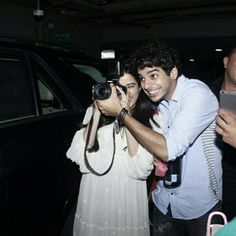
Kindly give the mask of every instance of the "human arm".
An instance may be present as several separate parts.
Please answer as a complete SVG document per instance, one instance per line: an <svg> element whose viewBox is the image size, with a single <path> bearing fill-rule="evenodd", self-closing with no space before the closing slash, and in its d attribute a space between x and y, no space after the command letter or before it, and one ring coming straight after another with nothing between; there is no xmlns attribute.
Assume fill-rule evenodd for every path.
<svg viewBox="0 0 236 236"><path fill-rule="evenodd" d="M165 137L160 133L151 129L152 128L147 127L135 119L131 116L127 114L124 120L124 124L126 127L133 135L138 141L140 143L151 153L156 156L157 156L164 161L168 161L168 151L167 149Z"/></svg>
<svg viewBox="0 0 236 236"><path fill-rule="evenodd" d="M71 145L67 151L66 156L70 159L77 164L78 164L82 173L90 173L90 171L85 163L84 158L84 153L86 146L86 141L88 133L89 126L91 125L91 130L89 136L87 148L88 149L92 148L95 142L96 137L99 139L97 136L100 136L100 140L105 140L100 142L109 148L105 149L102 148L97 151L87 152L87 157L92 167L99 172L104 172L105 168L109 165L106 163L110 163L110 155L112 144L106 144L106 141L103 136L104 132L100 135L99 134L99 130L97 130L101 114L94 101L94 104L89 107L86 112L87 115L85 124L87 124L86 128L82 128L76 132L73 138ZM109 128L106 132L107 136L113 137ZM93 119L93 122L90 120Z"/></svg>
<svg viewBox="0 0 236 236"><path fill-rule="evenodd" d="M202 138L198 137L209 127L214 124L216 113L218 109L219 105L217 100L213 93L209 89L205 84L198 80L188 79L184 79L182 83L176 92L174 97L168 102L163 103L158 107L164 116L165 123L163 127L168 149L168 160L174 160L178 157L186 154L191 147L195 143L197 144L202 142Z"/></svg>
<svg viewBox="0 0 236 236"><path fill-rule="evenodd" d="M143 180L147 179L154 167L153 166L153 158L152 154L145 149L142 145L139 145L137 151L135 155L133 156L128 155L126 158L124 158L126 164L125 165L127 169L127 173L129 178Z"/></svg>
<svg viewBox="0 0 236 236"><path fill-rule="evenodd" d="M91 152L87 152L87 157L89 162L93 169L95 169L97 172L102 173L108 168L111 162L112 158L112 154L114 149L113 142L113 124L111 124L102 127L98 129L98 141L100 145L99 150ZM85 143L84 136L84 128L83 128L76 132L74 136L71 144L69 148L66 153L66 156L78 165L79 165L80 171L83 173L90 173L90 171L85 163L84 158Z"/></svg>
<svg viewBox="0 0 236 236"><path fill-rule="evenodd" d="M134 118L129 114L128 113L125 117L124 122L125 127L129 130L131 134L135 137L137 141L143 145L148 151L158 156L165 161L168 159L167 150L165 139L163 135L157 132L156 132L142 124ZM114 85L111 85L112 91L112 93L109 99L103 100L99 100L97 101L99 109L100 109L102 113L109 116L118 117L123 107L116 93L116 89Z"/></svg>
<svg viewBox="0 0 236 236"><path fill-rule="evenodd" d="M216 132L221 135L222 135L223 141L229 144L235 148L236 148L236 114L234 114L222 108L218 112L218 114L216 118Z"/></svg>
<svg viewBox="0 0 236 236"><path fill-rule="evenodd" d="M93 110L93 115L89 123L84 130L83 134L84 140L85 141L87 140L87 136L90 128L90 131L87 147L87 149L89 149L93 147L95 142L97 131L98 126L101 114L97 106L96 101L94 101ZM91 129L90 127L91 125L92 125Z"/></svg>
<svg viewBox="0 0 236 236"><path fill-rule="evenodd" d="M135 155L136 154L138 149L138 145L139 145L137 141L127 128L125 128L125 133L127 141L128 150L129 154L131 157Z"/></svg>
<svg viewBox="0 0 236 236"><path fill-rule="evenodd" d="M205 84L199 81L185 80L181 85L181 89L175 94L175 98L168 101L168 111L169 115L163 118L165 125L166 123L165 131L161 134L148 128L140 123L128 114L125 116L124 123L125 125L139 142L150 152L164 161L174 160L177 157L183 155L200 134L214 121L218 107L218 103L216 98ZM118 117L121 109L117 104L112 107L113 102L116 104L115 98L113 98L106 101L104 112L109 112L109 114ZM167 128L167 119L170 119L171 125ZM165 106L161 106L162 109Z"/></svg>

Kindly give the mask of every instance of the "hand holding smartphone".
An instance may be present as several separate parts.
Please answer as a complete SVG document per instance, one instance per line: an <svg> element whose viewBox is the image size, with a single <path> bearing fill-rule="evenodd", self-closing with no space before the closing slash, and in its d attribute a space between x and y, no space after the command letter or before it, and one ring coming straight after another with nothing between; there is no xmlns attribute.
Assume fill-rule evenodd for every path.
<svg viewBox="0 0 236 236"><path fill-rule="evenodd" d="M236 91L231 91L221 90L220 93L220 108L224 108L223 109L236 114Z"/></svg>

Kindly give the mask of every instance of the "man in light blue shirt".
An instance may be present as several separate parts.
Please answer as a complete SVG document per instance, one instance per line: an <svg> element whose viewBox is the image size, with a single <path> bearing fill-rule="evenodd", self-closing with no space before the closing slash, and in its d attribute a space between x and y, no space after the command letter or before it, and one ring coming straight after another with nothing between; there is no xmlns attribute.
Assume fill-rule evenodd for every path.
<svg viewBox="0 0 236 236"><path fill-rule="evenodd" d="M168 161L174 160L181 155L182 159L182 168L181 185L176 188L170 189L163 187L163 181L159 181L157 190L153 192L153 200L156 206L166 215L170 203L171 212L173 217L179 219L193 219L201 216L209 210L216 204L210 185L207 160L204 152L202 135L204 134L206 128L214 121L218 105L217 100L205 84L197 80L188 79L182 75L178 79L178 83L172 96L168 101L162 100L158 106L163 118L162 127L163 135L166 139L168 154ZM221 199L221 177L222 173L221 166L221 153L217 146L213 144L212 149L214 153L214 172L218 187L218 198ZM211 137L216 138L215 135Z"/></svg>
<svg viewBox="0 0 236 236"><path fill-rule="evenodd" d="M130 115L128 111L129 107L120 102L116 95L116 88L112 86L112 93L109 99L102 101L98 101L99 107L104 114L117 117L120 122L124 124L140 143L148 149L155 156L170 165L174 161L179 159L181 163L180 168L180 184L176 187L168 186L163 184L163 180L160 180L156 189L152 194L154 204L153 229L153 235L158 236L180 236L184 235L193 236L205 236L207 219L209 212L221 209L222 181L221 153L215 142L215 118L218 108L218 103L216 98L207 86L203 83L197 80L189 79L182 75L180 63L177 52L164 43L156 41L153 41L145 45L137 51L134 60L140 78L142 89L151 100L157 103L157 108L160 112L162 117L161 127L162 133L156 132L142 125Z"/></svg>

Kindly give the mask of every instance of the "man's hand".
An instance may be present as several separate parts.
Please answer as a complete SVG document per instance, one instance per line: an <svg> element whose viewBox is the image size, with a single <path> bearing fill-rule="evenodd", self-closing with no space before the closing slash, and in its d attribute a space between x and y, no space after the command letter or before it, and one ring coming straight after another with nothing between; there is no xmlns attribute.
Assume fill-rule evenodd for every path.
<svg viewBox="0 0 236 236"><path fill-rule="evenodd" d="M236 148L236 115L223 109L220 109L216 118L216 132L221 135L222 135L223 141L227 143Z"/></svg>
<svg viewBox="0 0 236 236"><path fill-rule="evenodd" d="M111 95L108 99L104 100L96 100L98 107L102 113L108 116L118 117L122 108L121 106L119 97L117 95L116 88L114 84L110 84L112 91Z"/></svg>

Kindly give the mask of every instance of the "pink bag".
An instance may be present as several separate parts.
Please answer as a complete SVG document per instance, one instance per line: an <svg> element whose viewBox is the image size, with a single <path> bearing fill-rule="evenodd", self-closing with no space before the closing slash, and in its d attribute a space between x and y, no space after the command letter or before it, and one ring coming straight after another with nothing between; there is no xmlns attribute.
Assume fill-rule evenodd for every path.
<svg viewBox="0 0 236 236"><path fill-rule="evenodd" d="M217 211L213 211L215 212L210 213L208 217L207 225L206 236L214 236L218 230L224 226L226 223L227 225L227 219L224 213ZM224 224L211 224L212 217L216 215L220 215L223 218L224 222Z"/></svg>

